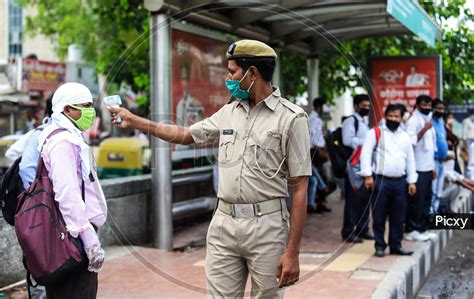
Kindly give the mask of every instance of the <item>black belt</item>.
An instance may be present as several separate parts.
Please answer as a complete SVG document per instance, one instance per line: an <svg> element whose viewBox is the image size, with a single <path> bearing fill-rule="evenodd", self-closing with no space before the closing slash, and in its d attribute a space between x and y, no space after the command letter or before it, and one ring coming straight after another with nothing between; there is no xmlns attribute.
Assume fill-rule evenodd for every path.
<svg viewBox="0 0 474 299"><path fill-rule="evenodd" d="M395 181L397 180L406 179L406 175L398 177L390 177L382 175L377 174L376 176L382 179Z"/></svg>

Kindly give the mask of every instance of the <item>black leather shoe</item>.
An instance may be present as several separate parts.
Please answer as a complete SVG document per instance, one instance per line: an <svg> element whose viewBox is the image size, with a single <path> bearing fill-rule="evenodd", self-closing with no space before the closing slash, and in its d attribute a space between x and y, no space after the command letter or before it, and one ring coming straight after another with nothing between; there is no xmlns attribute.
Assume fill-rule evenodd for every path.
<svg viewBox="0 0 474 299"><path fill-rule="evenodd" d="M364 240L356 236L351 236L347 238L343 238L343 241L351 243L362 243L363 241Z"/></svg>
<svg viewBox="0 0 474 299"><path fill-rule="evenodd" d="M382 249L376 249L375 254L373 254L377 257L384 257L385 255L384 250Z"/></svg>
<svg viewBox="0 0 474 299"><path fill-rule="evenodd" d="M320 204L317 204L316 211L323 213L326 212L331 212L332 210L322 203L318 203Z"/></svg>
<svg viewBox="0 0 474 299"><path fill-rule="evenodd" d="M373 235L369 233L367 233L359 235L360 238L367 240L374 240L374 235Z"/></svg>
<svg viewBox="0 0 474 299"><path fill-rule="evenodd" d="M307 213L312 214L321 214L322 212L318 210L318 209L313 206L307 206Z"/></svg>
<svg viewBox="0 0 474 299"><path fill-rule="evenodd" d="M403 248L399 248L399 249L392 250L391 248L390 253L390 254L395 255L403 255L407 256L408 255L412 255L414 251Z"/></svg>

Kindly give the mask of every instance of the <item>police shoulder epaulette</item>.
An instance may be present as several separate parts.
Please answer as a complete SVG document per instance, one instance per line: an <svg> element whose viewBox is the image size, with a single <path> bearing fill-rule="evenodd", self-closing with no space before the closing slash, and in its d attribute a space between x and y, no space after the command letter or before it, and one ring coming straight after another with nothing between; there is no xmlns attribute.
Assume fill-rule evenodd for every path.
<svg viewBox="0 0 474 299"><path fill-rule="evenodd" d="M302 108L295 104L283 98L280 99L281 104L288 108L291 111L296 114L297 114L298 117L306 116L306 114L304 110Z"/></svg>

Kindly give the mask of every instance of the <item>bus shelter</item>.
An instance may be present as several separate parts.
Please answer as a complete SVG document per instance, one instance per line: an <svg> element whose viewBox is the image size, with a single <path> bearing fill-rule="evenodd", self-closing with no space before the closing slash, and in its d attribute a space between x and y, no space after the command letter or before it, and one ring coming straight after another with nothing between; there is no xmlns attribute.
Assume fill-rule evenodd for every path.
<svg viewBox="0 0 474 299"><path fill-rule="evenodd" d="M261 1L217 0L212 1L198 0L145 0L145 6L150 12L151 113L154 121L169 123L174 121L173 116L179 109L173 110L173 80L187 80L191 71L188 62L173 66L174 56L172 48L186 48L172 42L172 30L176 29L206 37L212 36L221 41L230 43L233 37L255 39L265 42L277 50L286 49L307 56L308 92L309 99L319 95L319 67L318 52L329 47L335 47L341 42L369 37L414 34L433 47L436 39L440 39L441 33L439 27L426 13L415 0L383 0L355 1L329 0L265 0ZM171 167L173 158L176 154L172 145L153 137L152 142L153 163L152 168L152 195L153 243L155 247L167 250L172 250L172 210ZM281 62L279 58L273 82L278 86L281 81ZM180 76L172 75L176 69L180 69ZM198 107L193 115L200 115Z"/></svg>

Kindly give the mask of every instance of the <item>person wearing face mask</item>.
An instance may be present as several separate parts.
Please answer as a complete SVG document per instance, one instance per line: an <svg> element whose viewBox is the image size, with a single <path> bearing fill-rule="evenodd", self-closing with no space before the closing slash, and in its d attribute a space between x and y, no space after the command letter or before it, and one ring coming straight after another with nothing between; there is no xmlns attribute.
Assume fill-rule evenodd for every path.
<svg viewBox="0 0 474 299"><path fill-rule="evenodd" d="M361 243L364 239L373 240L373 236L369 231L368 225L369 209L369 198L367 193L354 190L347 175L344 177L345 191L345 203L344 210L343 227L341 231L341 236L344 241L355 243ZM368 117L371 105L368 95L362 94L357 94L353 100L354 108L355 112L353 116L345 119L342 125L342 138L344 145L350 147L355 150L362 145L366 134L369 130L368 121Z"/></svg>
<svg viewBox="0 0 474 299"><path fill-rule="evenodd" d="M74 237L79 237L84 247L88 260L88 267L68 275L61 283L46 286L47 297L51 299L60 298L96 298L98 281L97 274L103 265L105 254L102 248L96 231L106 222L107 208L104 195L95 170L94 160L90 148L83 139L82 133L91 127L95 118L95 112L91 93L87 87L78 83L67 83L60 86L53 95L51 124L45 128L39 136L38 147L54 189L55 197L69 233Z"/></svg>
<svg viewBox="0 0 474 299"><path fill-rule="evenodd" d="M430 239L435 239L437 235L427 231L426 224L428 220L431 205L432 193L432 181L436 176L434 159L434 155L436 148L436 135L431 121L432 115L432 98L427 95L421 95L416 98L416 108L411 117L406 124L407 132L410 137L411 143L414 147L416 166L418 177L416 185L417 191L416 196L409 201L407 212L405 229L407 233L406 239L410 241L427 241Z"/></svg>
<svg viewBox="0 0 474 299"><path fill-rule="evenodd" d="M227 51L228 73L225 83L232 98L228 103L210 117L194 124L189 128L154 122L136 116L123 108L109 108L114 122L119 116L123 121L118 125L123 128L130 127L142 130L168 142L187 144L219 144L218 165L218 204L207 233L206 260L205 268L209 298L239 298L244 296L247 279L250 273L252 286L251 297L280 298L284 295L282 288L294 284L299 278L299 247L306 214L308 179L311 174L310 142L308 117L303 109L283 98L279 89L271 84L277 55L273 49L264 43L253 40L240 40L230 45ZM292 186L290 218L287 208L288 185Z"/></svg>
<svg viewBox="0 0 474 299"><path fill-rule="evenodd" d="M442 195L444 180L444 171L445 163L447 158L448 150L447 136L444 122L443 117L445 113L445 105L440 99L436 98L433 102L433 114L432 123L435 130L436 136L436 149L434 154L435 162L435 167L437 175L433 180L432 189L432 197L430 213L433 214L437 213L439 205Z"/></svg>
<svg viewBox="0 0 474 299"><path fill-rule="evenodd" d="M410 114L407 109L405 105L401 103L397 103L393 105L399 105L400 109L402 109L403 114L402 112L403 118L402 116L402 121L400 124L400 129L403 129L401 130L406 131L406 127L405 125L409 118L410 118ZM385 118L383 118L379 121L378 126L381 127L386 124L386 122Z"/></svg>
<svg viewBox="0 0 474 299"><path fill-rule="evenodd" d="M413 251L403 248L401 244L403 237L403 228L408 201L407 194L413 196L416 192L416 185L417 177L414 154L409 135L400 128L403 110L399 105L389 104L385 112L386 124L369 130L364 140L361 155L361 170L358 174L364 178L364 185L366 189L373 190L372 197L372 208L373 228L375 239L375 256L384 257L387 245L384 239L385 223L388 216L389 222L389 242L390 254L403 255L411 255ZM378 143L375 135L379 133L379 137Z"/></svg>

